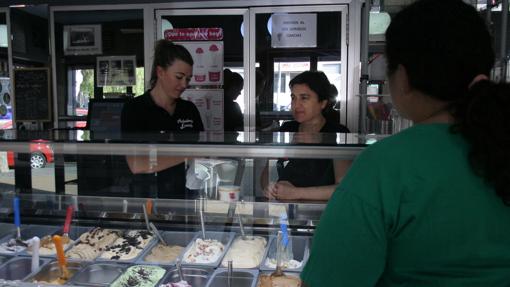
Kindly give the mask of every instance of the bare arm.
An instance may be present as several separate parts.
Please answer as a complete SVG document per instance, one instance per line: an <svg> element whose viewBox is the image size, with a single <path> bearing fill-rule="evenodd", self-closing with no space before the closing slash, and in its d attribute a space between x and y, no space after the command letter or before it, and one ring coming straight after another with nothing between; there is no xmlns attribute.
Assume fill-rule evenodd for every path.
<svg viewBox="0 0 510 287"><path fill-rule="evenodd" d="M158 172L177 165L185 161L185 157L174 157L160 156L153 160L150 159L149 156L127 156L126 160L130 169L133 174L149 173Z"/></svg>
<svg viewBox="0 0 510 287"><path fill-rule="evenodd" d="M275 195L278 199L293 200L318 200L327 201L331 196L335 190L336 187L343 177L352 163L352 161L348 160L338 160L334 162L336 184L332 185L323 186L301 187L296 187L287 181L279 181L275 186Z"/></svg>

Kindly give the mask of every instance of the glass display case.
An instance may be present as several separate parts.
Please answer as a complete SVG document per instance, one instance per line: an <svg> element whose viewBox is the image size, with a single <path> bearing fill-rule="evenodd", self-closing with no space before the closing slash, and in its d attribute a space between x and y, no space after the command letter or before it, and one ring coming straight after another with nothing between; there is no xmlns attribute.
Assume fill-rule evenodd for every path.
<svg viewBox="0 0 510 287"><path fill-rule="evenodd" d="M28 285L42 281L84 286L141 286L141 280L147 280L152 286L185 280L193 286L227 286L226 282L232 281L233 286L255 286L260 275L270 275L279 263L287 274L298 276L308 257L313 233L325 206L325 202L285 202L265 199L259 183L260 173L268 171L270 179L276 173L276 158L352 160L366 145L379 139L355 134L321 134L312 137L300 133L228 134L221 133L136 135L112 136L80 130L58 130L43 132L14 131L8 130L0 134L0 149L6 154L12 153L14 160L13 170L2 173L0 211L1 222L0 247L0 279ZM186 166L186 189L191 195L181 199L143 198L133 197L129 187L130 170L125 162L128 156L148 157L153 160L162 157L184 157ZM70 207L72 216L71 227L68 236L70 240L64 247L69 273L66 280L62 280L54 244L47 235L63 234L64 221ZM34 151L33 145L41 142L50 147L55 160L43 168L35 169L30 166L31 155ZM41 180L36 175L46 174L47 181L54 181L53 190L34 188L31 184ZM21 236L17 241L14 198L18 198L21 218ZM40 237L39 264L34 260L33 236ZM177 265L181 266L183 278L179 277ZM151 225L159 230L160 240ZM233 269L229 269L229 260Z"/></svg>

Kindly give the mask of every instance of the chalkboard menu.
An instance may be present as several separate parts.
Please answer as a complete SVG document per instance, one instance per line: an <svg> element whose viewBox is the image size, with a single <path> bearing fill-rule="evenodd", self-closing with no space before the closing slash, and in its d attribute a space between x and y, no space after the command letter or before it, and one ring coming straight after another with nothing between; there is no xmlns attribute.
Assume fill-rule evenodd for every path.
<svg viewBox="0 0 510 287"><path fill-rule="evenodd" d="M26 68L24 69L14 69L14 76L13 86L14 96L14 117L15 121L51 121L51 106L49 68Z"/></svg>

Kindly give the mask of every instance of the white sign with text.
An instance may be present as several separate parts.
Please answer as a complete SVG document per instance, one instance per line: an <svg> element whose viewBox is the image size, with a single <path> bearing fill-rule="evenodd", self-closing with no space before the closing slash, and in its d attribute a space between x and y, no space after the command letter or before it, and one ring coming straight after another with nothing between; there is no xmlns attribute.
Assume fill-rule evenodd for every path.
<svg viewBox="0 0 510 287"><path fill-rule="evenodd" d="M223 89L186 89L181 96L181 98L189 101L193 102L199 111L201 116L205 131L223 131L224 125L224 110Z"/></svg>
<svg viewBox="0 0 510 287"><path fill-rule="evenodd" d="M317 47L317 14L274 14L271 16L272 22L272 35L271 46L274 48L307 47Z"/></svg>

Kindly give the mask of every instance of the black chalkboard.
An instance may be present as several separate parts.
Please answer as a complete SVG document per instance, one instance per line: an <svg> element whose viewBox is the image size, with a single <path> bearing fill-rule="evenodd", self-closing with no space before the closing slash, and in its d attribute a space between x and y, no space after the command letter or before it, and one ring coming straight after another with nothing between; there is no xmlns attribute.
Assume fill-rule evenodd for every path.
<svg viewBox="0 0 510 287"><path fill-rule="evenodd" d="M51 106L50 87L49 68L26 68L24 69L14 69L14 76L13 86L14 94L14 121L51 121Z"/></svg>

